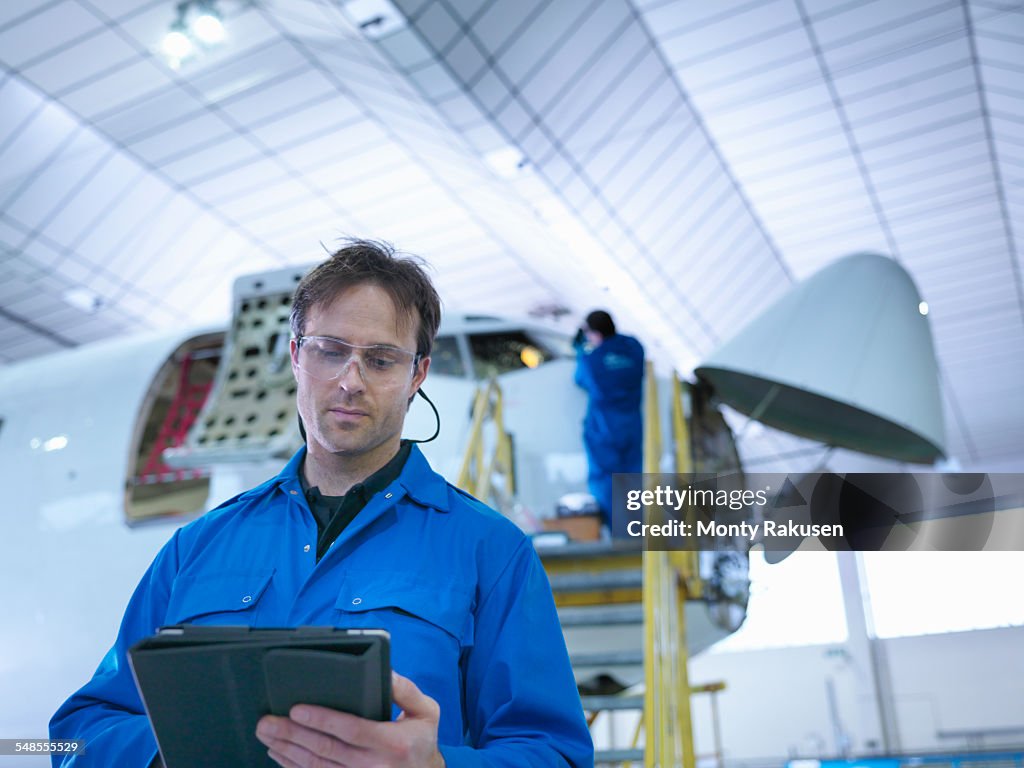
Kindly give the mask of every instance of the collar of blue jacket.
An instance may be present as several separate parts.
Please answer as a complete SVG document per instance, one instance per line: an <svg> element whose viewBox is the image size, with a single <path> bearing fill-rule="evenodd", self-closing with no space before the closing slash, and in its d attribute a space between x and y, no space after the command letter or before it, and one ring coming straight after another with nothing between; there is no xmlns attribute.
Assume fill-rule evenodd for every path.
<svg viewBox="0 0 1024 768"><path fill-rule="evenodd" d="M417 445L413 444L408 460L397 480L384 490L394 492L393 488L397 484L407 496L421 506L444 512L449 512L448 482L433 470ZM235 498L242 499L261 495L273 488L280 488L282 492L292 495L301 495L303 491L299 475L306 452L306 447L302 446L292 457L279 474L265 483L242 494Z"/></svg>

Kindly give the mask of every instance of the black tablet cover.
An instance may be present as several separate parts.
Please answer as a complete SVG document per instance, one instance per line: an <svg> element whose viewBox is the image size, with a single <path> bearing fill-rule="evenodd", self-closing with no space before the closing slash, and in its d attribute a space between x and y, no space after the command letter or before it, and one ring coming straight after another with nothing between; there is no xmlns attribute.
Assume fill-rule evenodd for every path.
<svg viewBox="0 0 1024 768"><path fill-rule="evenodd" d="M377 720L391 720L389 638L384 630L346 630L327 627L304 627L296 629L255 629L239 626L199 626L181 625L167 628L129 648L129 661L166 768L278 768L254 733L259 718L268 713L286 716L293 704L315 704Z"/></svg>

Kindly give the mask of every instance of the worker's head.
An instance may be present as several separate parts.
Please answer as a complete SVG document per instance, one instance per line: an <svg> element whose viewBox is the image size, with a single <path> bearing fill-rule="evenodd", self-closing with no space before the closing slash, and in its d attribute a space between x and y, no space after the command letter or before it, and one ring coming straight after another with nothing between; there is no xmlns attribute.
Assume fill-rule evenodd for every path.
<svg viewBox="0 0 1024 768"><path fill-rule="evenodd" d="M585 320L584 331L590 344L595 346L599 344L609 337L615 335L616 331L614 322L610 314L604 310L594 310L588 314Z"/></svg>
<svg viewBox="0 0 1024 768"><path fill-rule="evenodd" d="M432 346L440 321L440 300L419 259L397 254L388 244L353 239L306 275L295 290L290 321L294 337L291 342L292 369L298 384L297 407L306 431L309 450L356 456L378 452L386 460L398 446L408 406L428 373Z"/></svg>
<svg viewBox="0 0 1024 768"><path fill-rule="evenodd" d="M387 294L397 313L396 317L401 324L414 329L416 353L423 358L429 358L440 322L441 313L440 300L430 278L425 272L422 260L408 254L398 254L390 244L373 240L350 239L327 259L308 273L297 286L293 299L290 320L292 334L297 338L306 334L307 317L314 307L329 305L349 288L361 285L375 285Z"/></svg>

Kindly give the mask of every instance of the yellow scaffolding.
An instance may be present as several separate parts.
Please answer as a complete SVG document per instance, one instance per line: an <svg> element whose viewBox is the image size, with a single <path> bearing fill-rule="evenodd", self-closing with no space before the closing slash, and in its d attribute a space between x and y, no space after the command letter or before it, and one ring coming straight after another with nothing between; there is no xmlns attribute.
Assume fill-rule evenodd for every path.
<svg viewBox="0 0 1024 768"><path fill-rule="evenodd" d="M692 688L689 683L685 609L687 600L699 600L703 596L697 551L660 551L644 549L641 556L642 586L555 594L558 607L622 603L641 600L644 624L644 668L645 684L643 710L631 743L635 749L643 733L643 761L645 768L695 768L690 694L721 691L722 683ZM511 503L514 492L511 438L504 428L502 394L495 378L476 391L471 431L457 483L461 488L502 509ZM644 473L651 480L659 473L662 441L657 384L651 363L647 364L645 379L644 432ZM673 471L682 475L692 471L691 448L683 402L683 383L674 375L671 384L671 432L674 456ZM588 559L584 568L601 571L634 568L637 555L628 552ZM581 563L544 563L550 575L579 570ZM644 523L661 523L651 507L643 508ZM484 434L487 423L494 423L494 433ZM589 723L598 715L597 710L590 715Z"/></svg>
<svg viewBox="0 0 1024 768"><path fill-rule="evenodd" d="M505 428L503 416L503 395L496 379L492 377L485 386L478 388L474 401L471 428L466 450L457 480L456 485L481 500L491 503L498 509L507 513L514 497L515 491L511 437ZM488 457L485 428L489 422L494 425L493 445ZM503 481L503 487L499 486L496 480Z"/></svg>
<svg viewBox="0 0 1024 768"><path fill-rule="evenodd" d="M699 557L695 551L669 552L645 549L643 556L643 600L645 643L644 655L646 687L644 717L644 764L646 768L695 768L686 637L685 604L688 599L700 599ZM660 471L661 437L657 385L652 364L648 361L645 380L645 435L644 470L650 478ZM682 401L682 386L677 376L672 376L672 426L676 473L690 472L690 447ZM654 518L651 507L644 507L644 523L663 523Z"/></svg>

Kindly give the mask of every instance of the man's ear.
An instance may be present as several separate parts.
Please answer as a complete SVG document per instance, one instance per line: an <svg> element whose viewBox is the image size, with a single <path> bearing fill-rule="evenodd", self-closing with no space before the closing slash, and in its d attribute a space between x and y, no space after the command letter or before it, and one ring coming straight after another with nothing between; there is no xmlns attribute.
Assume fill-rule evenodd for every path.
<svg viewBox="0 0 1024 768"><path fill-rule="evenodd" d="M298 381L298 365L297 361L298 347L297 340L293 337L289 343L291 367L294 378Z"/></svg>
<svg viewBox="0 0 1024 768"><path fill-rule="evenodd" d="M431 358L428 356L421 359L418 364L414 373L412 382L415 390L417 390L421 387L427 376L431 362Z"/></svg>
<svg viewBox="0 0 1024 768"><path fill-rule="evenodd" d="M407 403L407 410L410 408L420 387L421 387L427 375L430 365L431 357L425 357L420 360L417 365L412 380L413 391Z"/></svg>

